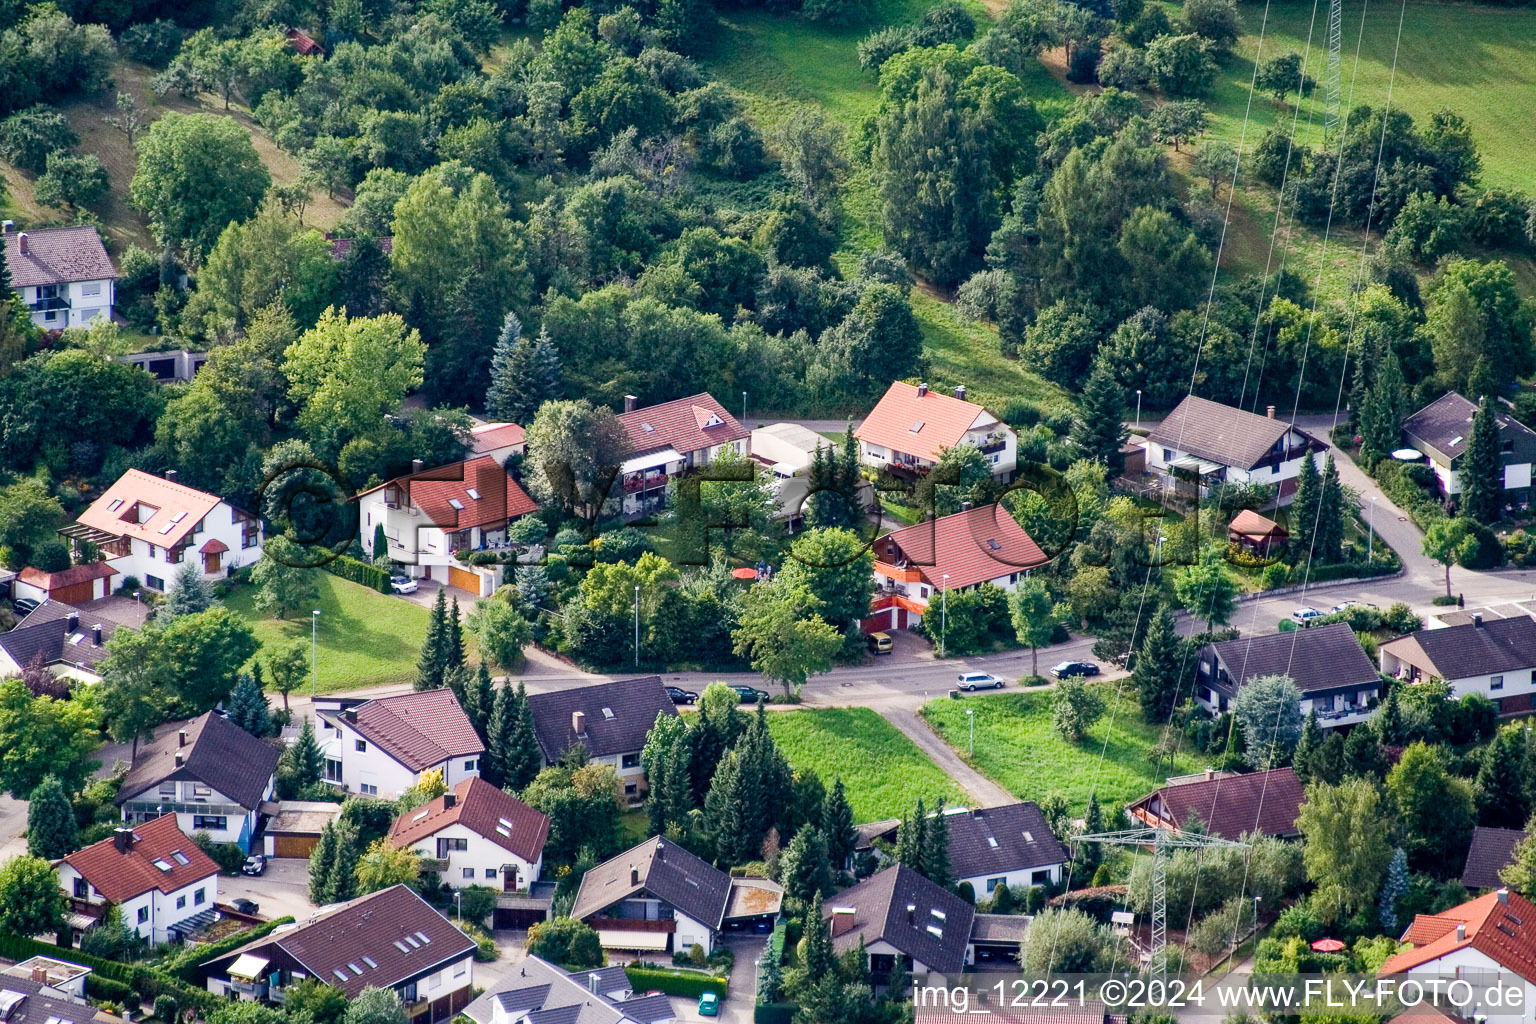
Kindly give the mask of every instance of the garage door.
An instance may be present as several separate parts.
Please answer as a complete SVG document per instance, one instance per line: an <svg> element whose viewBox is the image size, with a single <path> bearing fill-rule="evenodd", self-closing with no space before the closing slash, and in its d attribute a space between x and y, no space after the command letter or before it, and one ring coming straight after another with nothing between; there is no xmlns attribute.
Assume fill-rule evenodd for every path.
<svg viewBox="0 0 1536 1024"><path fill-rule="evenodd" d="M450 586L467 591L477 597L480 595L480 577L474 573L455 566L449 566L449 582Z"/></svg>
<svg viewBox="0 0 1536 1024"><path fill-rule="evenodd" d="M77 605L89 602L93 599L93 581L86 581L79 583L60 587L53 590L50 595L51 600L58 603Z"/></svg>
<svg viewBox="0 0 1536 1024"><path fill-rule="evenodd" d="M526 929L545 920L547 916L546 911L528 908L503 908L499 907L494 910L493 917L493 925L497 930L520 929Z"/></svg>
<svg viewBox="0 0 1536 1024"><path fill-rule="evenodd" d="M318 842L318 836L276 835L274 839L274 855L279 858L309 858Z"/></svg>

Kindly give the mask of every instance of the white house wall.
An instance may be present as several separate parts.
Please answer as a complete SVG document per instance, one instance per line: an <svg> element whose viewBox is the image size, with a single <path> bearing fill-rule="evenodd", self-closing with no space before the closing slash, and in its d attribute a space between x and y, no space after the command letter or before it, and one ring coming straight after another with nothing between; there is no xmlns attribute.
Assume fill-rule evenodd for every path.
<svg viewBox="0 0 1536 1024"><path fill-rule="evenodd" d="M1472 947L1466 946L1405 972L1410 978L1451 977L1463 978L1478 985L1523 986L1524 992L1520 1012L1502 1012L1497 1008L1482 1008L1471 1018L1491 1024L1531 1024L1536 1021L1536 985Z"/></svg>
<svg viewBox="0 0 1536 1024"><path fill-rule="evenodd" d="M132 576L151 589L163 592L174 585L175 575L187 564L194 564L201 570L204 563L199 549L212 539L220 540L228 549L220 555L220 570L215 573L200 573L207 580L223 579L233 569L253 564L261 558L262 536L258 525L256 545L247 549L243 547L243 524L235 521L233 507L221 501L204 518L195 529L182 563L170 562L168 549L157 547L140 538L129 538L130 554L108 558L108 564L124 577Z"/></svg>
<svg viewBox="0 0 1536 1024"><path fill-rule="evenodd" d="M180 923L213 907L217 892L217 875L210 875L168 893L155 889L119 903L125 925L154 945L170 940L170 930ZM76 881L83 876L71 865L62 862L57 868L61 888L66 895L74 897ZM96 906L108 902L91 886L85 899Z"/></svg>
<svg viewBox="0 0 1536 1024"><path fill-rule="evenodd" d="M257 824L258 810L243 808L234 800L199 782L188 779L149 787L124 799L123 816L125 821L140 822L160 816L160 810L137 811L131 807L136 804L153 804L157 808L162 804L206 804L203 811L176 810L177 827L189 837L197 832L207 832L215 843L234 843L249 852L251 838ZM272 800L275 796L275 780L270 775L264 786L262 800ZM208 817L223 817L225 821L223 828L209 826Z"/></svg>
<svg viewBox="0 0 1536 1024"><path fill-rule="evenodd" d="M538 880L543 858L530 863L460 822L446 827L411 845L423 858L438 858L438 839L464 840L465 850L446 851L447 869L441 874L441 881L453 888L481 886L502 890L503 886L502 866L513 863L517 869L517 888L526 889L530 883ZM464 877L465 870L473 872L473 877Z"/></svg>
<svg viewBox="0 0 1536 1024"><path fill-rule="evenodd" d="M74 282L59 286L70 302L70 308L55 310L51 320L44 311L33 310L31 314L34 324L47 330L62 330L67 327L88 325L91 321L100 316L111 317L115 298L115 281L108 279L88 282ZM29 286L16 290L24 303L31 305L39 300L39 287Z"/></svg>
<svg viewBox="0 0 1536 1024"><path fill-rule="evenodd" d="M450 790L467 778L479 775L478 755L456 757L417 773L406 767L342 720L333 725L325 719L321 719L318 740L327 759L341 761L340 785L348 792L393 799L415 786L421 775L436 768L444 772L446 784ZM366 749L360 752L356 747L358 739L366 743Z"/></svg>
<svg viewBox="0 0 1536 1024"><path fill-rule="evenodd" d="M984 898L994 890L997 883L1002 882L1011 887L1030 887L1056 883L1060 880L1062 865L1057 864L1014 870L1002 873L978 875L956 880L970 882L974 893L978 900Z"/></svg>

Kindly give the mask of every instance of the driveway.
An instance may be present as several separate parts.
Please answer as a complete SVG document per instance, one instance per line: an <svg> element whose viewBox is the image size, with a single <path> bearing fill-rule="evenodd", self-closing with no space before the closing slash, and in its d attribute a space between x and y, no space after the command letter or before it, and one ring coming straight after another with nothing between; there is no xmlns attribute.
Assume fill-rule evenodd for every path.
<svg viewBox="0 0 1536 1024"><path fill-rule="evenodd" d="M259 905L259 916L269 919L289 915L302 922L318 909L310 901L307 893L309 881L308 860L292 858L269 859L265 874L259 877L236 876L219 876L217 892L219 901L228 903L240 898L249 898Z"/></svg>
<svg viewBox="0 0 1536 1024"><path fill-rule="evenodd" d="M696 1022L718 1021L727 1024L752 1024L756 997L756 962L765 949L768 937L764 935L726 934L721 939L722 944L734 951L735 959L729 978L728 995L721 1005L719 1016L712 1018L699 1014L697 999L675 996L671 999L677 1020Z"/></svg>

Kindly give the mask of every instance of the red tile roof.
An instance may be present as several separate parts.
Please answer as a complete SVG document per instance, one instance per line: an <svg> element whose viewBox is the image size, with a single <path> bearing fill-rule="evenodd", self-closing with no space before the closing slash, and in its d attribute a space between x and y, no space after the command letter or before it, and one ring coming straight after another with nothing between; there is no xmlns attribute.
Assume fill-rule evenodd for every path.
<svg viewBox="0 0 1536 1024"><path fill-rule="evenodd" d="M1464 948L1472 948L1529 981L1536 980L1536 907L1517 893L1499 889L1436 915L1418 915L1403 937L1414 946L1390 957L1381 967L1380 974L1403 973ZM1464 924L1464 930L1458 938L1457 924Z"/></svg>
<svg viewBox="0 0 1536 1024"><path fill-rule="evenodd" d="M303 55L323 54L323 48L311 37L300 29L288 29L284 35L296 53Z"/></svg>
<svg viewBox="0 0 1536 1024"><path fill-rule="evenodd" d="M372 493L383 487L401 487L408 503L418 508L440 529L454 531L497 524L535 511L538 505L517 483L500 463L490 456L481 457L398 478L364 493Z"/></svg>
<svg viewBox="0 0 1536 1024"><path fill-rule="evenodd" d="M531 863L540 860L550 824L548 817L479 777L469 777L452 790L453 806L447 806L446 795L402 815L394 823L389 839L398 847L409 846L454 824L462 824L484 838Z"/></svg>
<svg viewBox="0 0 1536 1024"><path fill-rule="evenodd" d="M221 502L219 497L131 468L112 485L77 518L80 523L112 534L140 539L156 547L167 549L176 547ZM133 512L140 504L153 508L153 514L146 518Z"/></svg>
<svg viewBox="0 0 1536 1024"><path fill-rule="evenodd" d="M4 237L5 252L13 289L63 283L116 279L118 275L96 229L89 226L39 229L7 233ZM24 256L20 251L20 236L26 234L27 251Z"/></svg>
<svg viewBox="0 0 1536 1024"><path fill-rule="evenodd" d="M1232 519L1229 525L1229 532L1252 537L1287 536L1287 531L1276 522L1253 511L1245 509Z"/></svg>
<svg viewBox="0 0 1536 1024"><path fill-rule="evenodd" d="M983 416L992 416L983 406L930 389L921 395L917 386L895 381L854 434L859 440L933 461L938 460L944 449L961 444L967 431Z"/></svg>
<svg viewBox="0 0 1536 1024"><path fill-rule="evenodd" d="M973 509L894 531L876 541L874 547L877 559L887 564L915 571L933 587L963 588L1044 564L1048 560L1038 546L1004 508L994 504Z"/></svg>
<svg viewBox="0 0 1536 1024"><path fill-rule="evenodd" d="M199 553L206 554L215 554L227 552L229 549L225 543L217 538L212 538L199 548Z"/></svg>
<svg viewBox="0 0 1536 1024"><path fill-rule="evenodd" d="M449 758L483 753L485 748L451 689L441 688L374 699L343 714L348 725L412 771L419 772L439 765Z"/></svg>
<svg viewBox="0 0 1536 1024"><path fill-rule="evenodd" d="M96 562L88 564L76 565L66 570L49 573L30 566L24 568L18 575L19 581L49 591L114 575L118 572L105 562Z"/></svg>
<svg viewBox="0 0 1536 1024"><path fill-rule="evenodd" d="M1162 787L1132 804L1132 808L1145 807L1155 797L1161 797L1164 819L1182 828L1193 813L1205 823L1208 834L1234 840L1245 833L1258 832L1269 837L1296 833L1296 821L1305 793L1290 767L1245 775L1218 777L1208 780Z"/></svg>
<svg viewBox="0 0 1536 1024"><path fill-rule="evenodd" d="M166 814L133 827L134 842L126 853L117 851L115 838L108 838L69 855L62 860L73 867L109 902L120 903L154 889L166 894L219 873L217 864L177 827L176 814Z"/></svg>
<svg viewBox="0 0 1536 1024"><path fill-rule="evenodd" d="M492 422L479 425L471 430L471 447L474 454L481 455L496 449L523 444L525 440L525 428L515 423Z"/></svg>
<svg viewBox="0 0 1536 1024"><path fill-rule="evenodd" d="M670 447L682 454L748 438L751 432L743 427L707 392L622 414L617 418L628 432L634 454Z"/></svg>

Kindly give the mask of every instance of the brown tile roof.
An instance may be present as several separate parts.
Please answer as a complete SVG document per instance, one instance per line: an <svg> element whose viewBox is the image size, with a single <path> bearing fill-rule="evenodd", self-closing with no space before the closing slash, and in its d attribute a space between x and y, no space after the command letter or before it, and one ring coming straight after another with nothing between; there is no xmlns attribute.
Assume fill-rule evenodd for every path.
<svg viewBox="0 0 1536 1024"><path fill-rule="evenodd" d="M1263 676L1281 675L1290 677L1303 694L1380 684L1378 668L1364 652L1356 635L1347 623L1340 622L1263 636L1241 638L1210 645L1201 653L1214 652L1233 680L1237 681L1236 687L1218 684L1218 688L1231 695L1247 681Z"/></svg>
<svg viewBox="0 0 1536 1024"><path fill-rule="evenodd" d="M1500 888L1503 884L1499 876L1500 870L1512 863L1515 846L1524 838L1524 830L1478 826L1474 830L1461 878L1462 884L1471 890Z"/></svg>
<svg viewBox="0 0 1536 1024"><path fill-rule="evenodd" d="M152 741L140 745L138 754L118 791L116 802L120 805L165 781L197 780L248 810L258 808L277 766L280 751L212 711L182 724L168 723ZM183 730L187 734L184 747L179 735ZM177 756L182 756L182 764L176 765Z"/></svg>
<svg viewBox="0 0 1536 1024"><path fill-rule="evenodd" d="M943 575L948 574L947 586L952 589L964 588L1044 564L1047 560L1041 549L1005 509L994 503L900 529L878 539L873 546L877 559L886 564L915 571L933 588L945 585Z"/></svg>
<svg viewBox="0 0 1536 1024"><path fill-rule="evenodd" d="M330 238L332 258L341 259L348 253L356 240L352 238ZM392 251L392 236L381 236L371 240L385 256L389 255Z"/></svg>
<svg viewBox="0 0 1536 1024"><path fill-rule="evenodd" d="M471 430L471 448L474 454L481 455L496 449L524 444L526 432L523 426L513 423L498 423L483 423Z"/></svg>
<svg viewBox="0 0 1536 1024"><path fill-rule="evenodd" d="M1229 522L1229 532L1247 536L1263 538L1273 536L1286 537L1289 533L1276 522L1252 510L1244 509Z"/></svg>
<svg viewBox="0 0 1536 1024"><path fill-rule="evenodd" d="M409 846L451 825L461 824L486 839L531 863L536 863L541 856L551 822L545 815L479 777L470 777L457 785L451 792L396 818L389 838L398 847Z"/></svg>
<svg viewBox="0 0 1536 1024"><path fill-rule="evenodd" d="M285 33L285 37L294 51L300 55L308 55L323 54L323 48L311 37L300 29L288 29Z"/></svg>
<svg viewBox="0 0 1536 1024"><path fill-rule="evenodd" d="M861 441L937 462L945 448L954 447L963 441L966 433L981 417L992 416L983 406L931 389L920 395L918 387L899 381L893 383L857 429L854 436Z"/></svg>
<svg viewBox="0 0 1536 1024"><path fill-rule="evenodd" d="M218 865L178 828L175 813L170 813L133 827L134 840L127 852L118 852L114 836L68 855L62 861L73 867L109 902L120 903L152 890L168 893L218 874ZM214 894L209 893L210 905Z"/></svg>
<svg viewBox="0 0 1536 1024"><path fill-rule="evenodd" d="M668 696L659 676L647 676L528 695L528 702L537 740L546 760L554 763L578 743L593 757L608 757L641 751L646 736L660 714L672 716L677 714L676 707ZM584 733L578 736L573 727L573 711L584 714Z"/></svg>
<svg viewBox="0 0 1536 1024"><path fill-rule="evenodd" d="M1258 464L1294 425L1282 419L1273 419L1192 395L1185 398L1149 435L1149 441L1227 466L1248 469Z"/></svg>
<svg viewBox="0 0 1536 1024"><path fill-rule="evenodd" d="M1446 680L1536 668L1536 621L1522 613L1508 618L1420 631L1380 645L1383 649Z"/></svg>
<svg viewBox="0 0 1536 1024"><path fill-rule="evenodd" d="M1131 804L1132 808L1145 810L1153 797L1160 797L1163 805L1163 818L1182 828L1193 812L1205 823L1208 834L1235 840L1244 834L1255 832L1268 836L1292 835L1296 833L1296 820L1305 794L1292 769L1286 768L1164 787Z"/></svg>
<svg viewBox="0 0 1536 1024"><path fill-rule="evenodd" d="M115 279L118 275L96 229L89 226L50 228L8 233L4 236L5 252L13 288ZM23 256L19 250L19 241L22 234L27 235L27 253Z"/></svg>
<svg viewBox="0 0 1536 1024"><path fill-rule="evenodd" d="M634 455L669 447L684 455L696 451L749 437L751 432L739 424L709 393L700 393L692 396L622 414L616 418L628 433Z"/></svg>
<svg viewBox="0 0 1536 1024"><path fill-rule="evenodd" d="M824 919L834 922L839 908L852 908L852 924L831 939L838 954L863 942L868 945L883 941L934 971L947 974L961 970L972 929L975 907L903 864L886 869L826 900L823 909Z"/></svg>
<svg viewBox="0 0 1536 1024"><path fill-rule="evenodd" d="M419 772L441 764L450 758L484 753L485 747L451 689L441 688L379 698L357 706L345 714L348 725L412 771Z"/></svg>
<svg viewBox="0 0 1536 1024"><path fill-rule="evenodd" d="M13 629L0 635L0 647L19 665L25 667L40 655L47 664L63 663L90 669L107 658L106 645L119 625L93 612L52 600L45 600L39 607L29 614ZM93 643L92 628L97 625L103 626L102 645ZM75 616L74 631L70 630L70 616Z"/></svg>
<svg viewBox="0 0 1536 1024"><path fill-rule="evenodd" d="M1418 915L1403 937L1414 946L1390 957L1379 970L1379 974L1403 973L1466 947L1474 949L1493 960L1502 967L1528 980L1536 980L1536 907L1517 893L1501 890L1486 894L1436 915ZM1465 925L1460 938L1455 928L1458 924Z"/></svg>
<svg viewBox="0 0 1536 1024"><path fill-rule="evenodd" d="M721 925L731 893L731 880L728 875L669 840L653 837L585 872L576 895L570 916L579 920L590 918L616 903L642 890L713 930Z"/></svg>
<svg viewBox="0 0 1536 1024"><path fill-rule="evenodd" d="M951 873L958 879L1001 874L1005 872L1061 864L1070 859L1067 851L1055 838L1037 805L1030 801L1008 805L955 812L946 816Z"/></svg>
<svg viewBox="0 0 1536 1024"><path fill-rule="evenodd" d="M163 549L175 548L221 502L219 497L131 468L114 483L78 517L77 522L116 535L136 538ZM154 508L153 514L145 518L134 511L141 505Z"/></svg>
<svg viewBox="0 0 1536 1024"><path fill-rule="evenodd" d="M277 947L306 967L315 978L341 990L351 1000L368 987L389 988L470 955L477 945L408 886L398 885L328 908L306 921L281 928L263 938L204 963L225 968L242 954Z"/></svg>
<svg viewBox="0 0 1536 1024"><path fill-rule="evenodd" d="M1437 455L1442 463L1450 464L1464 453L1472 432L1471 424L1477 408L1475 403L1455 392L1449 392L1403 420L1402 428L1411 441L1416 441L1431 454ZM1501 438L1505 440L1519 439L1524 445L1536 441L1536 433L1501 407L1495 406L1495 417Z"/></svg>
<svg viewBox="0 0 1536 1024"><path fill-rule="evenodd" d="M363 493L372 493L384 487L402 487L407 502L420 509L432 523L443 530L454 531L497 524L537 510L537 504L517 483L502 465L489 455L395 479Z"/></svg>
<svg viewBox="0 0 1536 1024"><path fill-rule="evenodd" d="M51 573L29 566L22 569L18 576L20 581L49 591L114 575L118 572L105 562L98 562L73 566L66 570Z"/></svg>

